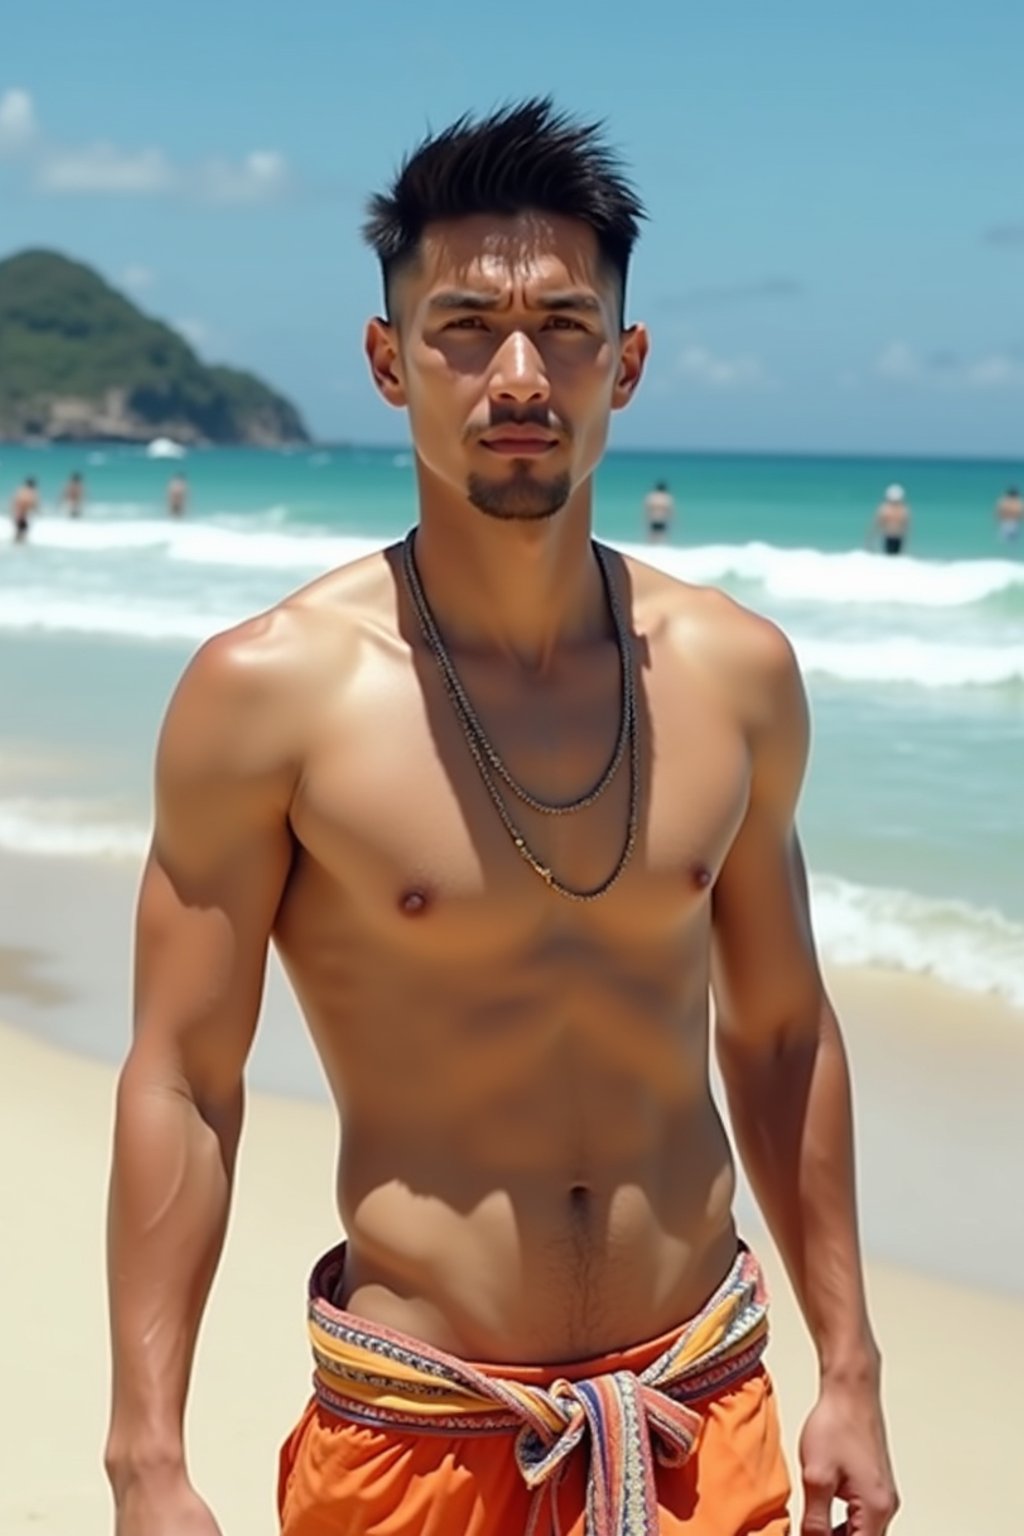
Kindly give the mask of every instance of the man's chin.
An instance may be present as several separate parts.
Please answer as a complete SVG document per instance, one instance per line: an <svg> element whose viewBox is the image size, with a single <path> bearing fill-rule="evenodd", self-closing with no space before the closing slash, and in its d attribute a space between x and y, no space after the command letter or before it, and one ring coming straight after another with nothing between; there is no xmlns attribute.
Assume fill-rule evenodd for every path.
<svg viewBox="0 0 1024 1536"><path fill-rule="evenodd" d="M552 517L566 505L571 491L571 482L568 474L542 478L520 471L510 479L495 480L479 475L471 475L466 489L470 503L484 514L502 520L536 521Z"/></svg>

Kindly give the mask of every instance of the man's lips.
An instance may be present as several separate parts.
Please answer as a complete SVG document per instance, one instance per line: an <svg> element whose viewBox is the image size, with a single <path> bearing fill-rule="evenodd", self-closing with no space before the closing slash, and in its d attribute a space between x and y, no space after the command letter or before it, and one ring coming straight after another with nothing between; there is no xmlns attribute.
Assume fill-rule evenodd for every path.
<svg viewBox="0 0 1024 1536"><path fill-rule="evenodd" d="M480 438L481 445L493 452L509 456L531 456L543 454L557 445L559 439L536 428L516 428L508 427L499 429Z"/></svg>

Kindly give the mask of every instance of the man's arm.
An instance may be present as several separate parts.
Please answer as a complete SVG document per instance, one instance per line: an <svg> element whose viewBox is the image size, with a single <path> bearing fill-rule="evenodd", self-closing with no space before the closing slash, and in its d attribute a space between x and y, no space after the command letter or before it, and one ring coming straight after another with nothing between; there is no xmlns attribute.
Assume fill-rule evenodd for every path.
<svg viewBox="0 0 1024 1536"><path fill-rule="evenodd" d="M243 1110L243 1070L260 1008L268 940L290 865L292 849L287 816L294 774L285 754L273 741L267 660L261 657L261 620L209 643L191 664L170 707L158 749L155 832L137 909L134 1037L118 1085L109 1213L108 1254L114 1390L106 1462L118 1512L118 1530L128 1536L217 1529L187 1485L183 1445L184 1408L197 1333L224 1237Z"/></svg>
<svg viewBox="0 0 1024 1536"><path fill-rule="evenodd" d="M831 1496L848 1500L852 1534L884 1532L897 1506L879 1404L880 1361L867 1313L857 1229L850 1082L841 1035L820 974L812 935L806 877L794 820L808 753L809 727L804 693L790 646L773 626L744 616L750 646L744 691L750 743L751 787L747 813L715 888L713 974L716 1009L716 1045L738 1147L750 1181L785 1263L820 1358L822 1395L802 1442L807 1504L804 1533L827 1532Z"/></svg>

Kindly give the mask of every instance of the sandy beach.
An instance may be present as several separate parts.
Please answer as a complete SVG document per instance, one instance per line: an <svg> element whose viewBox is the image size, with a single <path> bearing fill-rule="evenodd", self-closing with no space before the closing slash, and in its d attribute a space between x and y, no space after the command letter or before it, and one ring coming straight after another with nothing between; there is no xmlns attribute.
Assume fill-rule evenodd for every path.
<svg viewBox="0 0 1024 1536"><path fill-rule="evenodd" d="M1024 1501L1016 1466L1020 1406L1009 1362L1024 1358L1021 1224L1012 1189L1021 1168L1024 1016L1001 1004L905 976L840 970L829 978L845 1022L857 1093L862 1193L871 1297L886 1360L886 1395L904 1508L896 1527L904 1536L979 1536L1024 1528ZM0 1484L2 1536L98 1536L112 1527L101 1467L108 1380L103 1264L103 1220L114 1072L127 1030L127 928L135 877L131 868L4 858L0 863L0 917L9 947L0 954L0 1115L5 1303L0 1313L0 1433L10 1469ZM336 1132L280 977L274 976L253 1075L265 1088L286 1055L304 1057L288 1098L257 1091L251 1097L229 1241L202 1335L189 1417L189 1445L194 1478L219 1515L226 1536L272 1536L275 1456L309 1389L302 1295L308 1265L338 1234L331 1193ZM745 1194L740 1196L743 1226L765 1257L775 1301L771 1356L791 1449L814 1391L813 1359L784 1277ZM68 1019L79 1021L71 1050Z"/></svg>

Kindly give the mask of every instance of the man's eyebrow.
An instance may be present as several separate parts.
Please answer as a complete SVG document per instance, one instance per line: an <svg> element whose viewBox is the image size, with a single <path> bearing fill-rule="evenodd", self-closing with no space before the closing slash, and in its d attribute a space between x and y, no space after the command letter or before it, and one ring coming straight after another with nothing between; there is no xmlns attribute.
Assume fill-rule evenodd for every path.
<svg viewBox="0 0 1024 1536"><path fill-rule="evenodd" d="M485 293L478 291L444 290L431 296L427 307L433 312L467 311L474 312L489 312L505 306L505 295L500 293ZM538 295L535 306L547 312L575 311L596 314L601 312L601 302L592 292L579 290Z"/></svg>
<svg viewBox="0 0 1024 1536"><path fill-rule="evenodd" d="M446 290L432 295L429 301L429 310L443 312L459 310L480 311L489 311L497 308L503 303L503 295L496 293L488 294L477 291Z"/></svg>
<svg viewBox="0 0 1024 1536"><path fill-rule="evenodd" d="M540 295L537 300L538 307L550 312L556 312L570 310L592 313L600 313L602 306L597 296L588 291L571 290L557 293Z"/></svg>

